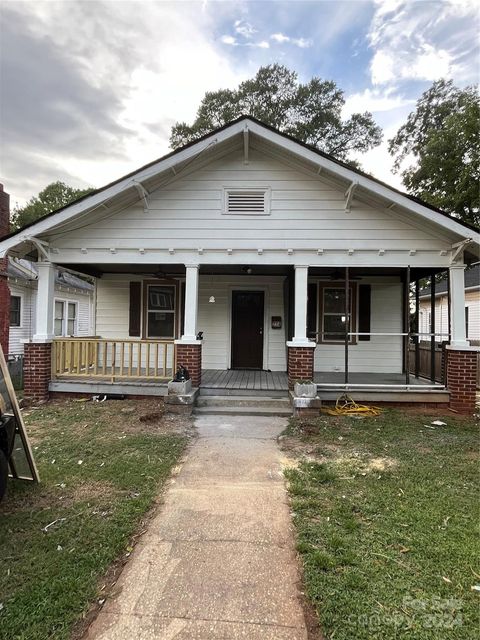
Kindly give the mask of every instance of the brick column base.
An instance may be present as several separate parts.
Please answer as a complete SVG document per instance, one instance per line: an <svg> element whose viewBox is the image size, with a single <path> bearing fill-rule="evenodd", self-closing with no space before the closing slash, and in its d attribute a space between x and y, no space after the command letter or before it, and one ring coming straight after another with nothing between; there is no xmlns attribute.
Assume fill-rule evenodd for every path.
<svg viewBox="0 0 480 640"><path fill-rule="evenodd" d="M48 386L51 378L51 365L52 343L26 343L24 346L24 395L26 399L36 403L48 401L49 396Z"/></svg>
<svg viewBox="0 0 480 640"><path fill-rule="evenodd" d="M288 385L291 390L294 386L295 381L302 379L303 380L313 380L314 372L314 357L315 347L292 347L288 346Z"/></svg>
<svg viewBox="0 0 480 640"><path fill-rule="evenodd" d="M186 344L176 343L176 356L177 366L184 366L189 372L193 387L199 387L201 383L202 351L202 344Z"/></svg>
<svg viewBox="0 0 480 640"><path fill-rule="evenodd" d="M462 414L473 414L475 409L477 369L477 358L478 352L474 350L466 351L447 349L446 354L447 387L450 392L450 408Z"/></svg>

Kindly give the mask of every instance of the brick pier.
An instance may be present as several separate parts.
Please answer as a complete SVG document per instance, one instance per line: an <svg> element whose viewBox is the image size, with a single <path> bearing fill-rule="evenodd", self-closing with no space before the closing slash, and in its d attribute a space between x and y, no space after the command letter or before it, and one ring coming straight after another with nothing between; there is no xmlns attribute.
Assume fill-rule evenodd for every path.
<svg viewBox="0 0 480 640"><path fill-rule="evenodd" d="M48 388L51 377L51 369L52 343L39 343L29 342L24 345L24 391L25 399L35 403L48 401L49 396Z"/></svg>
<svg viewBox="0 0 480 640"><path fill-rule="evenodd" d="M462 414L473 414L475 409L477 368L477 357L478 351L474 349L468 350L457 350L446 348L446 355L447 379L447 387L450 392L450 408Z"/></svg>
<svg viewBox="0 0 480 640"><path fill-rule="evenodd" d="M186 344L176 343L176 358L177 366L184 366L189 372L193 387L199 387L201 383L202 351L202 344Z"/></svg>
<svg viewBox="0 0 480 640"><path fill-rule="evenodd" d="M288 346L288 384L290 389L292 389L296 380L313 380L314 372L314 357L315 347L294 347Z"/></svg>

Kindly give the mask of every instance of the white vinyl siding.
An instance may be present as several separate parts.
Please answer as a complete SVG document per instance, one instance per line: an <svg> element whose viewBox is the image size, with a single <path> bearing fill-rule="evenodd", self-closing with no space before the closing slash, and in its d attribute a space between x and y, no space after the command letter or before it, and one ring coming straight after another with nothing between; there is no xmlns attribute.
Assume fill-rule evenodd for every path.
<svg viewBox="0 0 480 640"><path fill-rule="evenodd" d="M21 327L15 327L11 326L9 332L9 353L13 355L18 355L23 353L23 344L22 340L28 340L31 336L31 327L34 321L35 313L35 307L34 302L36 298L36 292L29 287L18 285L13 283L9 283L10 292L12 296L18 296L22 298L21 309Z"/></svg>
<svg viewBox="0 0 480 640"><path fill-rule="evenodd" d="M370 341L359 342L349 346L349 371L354 372L381 373L402 373L403 353L402 336L371 336ZM402 286L400 282L382 282L378 280L363 278L361 284L371 284L371 333L402 333ZM344 371L345 357L344 344L318 344L315 353L314 370L322 372Z"/></svg>
<svg viewBox="0 0 480 640"><path fill-rule="evenodd" d="M131 258L134 262L140 248L167 250L239 250L245 248L287 250L292 247L298 250L337 249L383 249L387 251L424 249L436 251L451 248L447 242L428 233L425 225L412 223L407 215L385 208L376 208L354 199L349 214L345 210L345 190L296 165L287 164L252 147L248 165L244 164L241 148L196 170L194 162L184 176L171 176L169 184L152 192L148 198L148 215L141 202L126 208L113 217L103 218L100 211L92 215L92 223L51 240L58 249L83 248L90 253L100 252L94 259L100 261L104 251L130 249L135 252ZM224 189L236 189L240 191L246 187L262 189L268 184L270 192L270 216L224 215Z"/></svg>
<svg viewBox="0 0 480 640"><path fill-rule="evenodd" d="M230 365L231 341L231 296L234 289L261 290L265 292L264 352L264 367L273 371L286 371L285 319L283 301L283 276L211 276L201 274L199 280L198 332L203 330L202 367L206 369L227 369ZM128 338L129 294L129 282L137 277L106 275L97 282L97 335L106 338ZM349 346L350 371L379 373L386 372L397 373L402 371L402 337L373 336L370 341ZM398 281L364 278L361 283L371 284L371 332L402 332L402 284ZM344 359L343 345L318 344L315 353L315 371L343 371ZM271 316L281 316L282 329L271 329ZM213 295L215 302L208 302Z"/></svg>
<svg viewBox="0 0 480 640"><path fill-rule="evenodd" d="M468 310L468 333L467 340L480 341L480 290L465 291L465 305ZM448 334L448 302L447 295L438 295L435 301L435 333ZM429 323L430 305L430 298L420 300L420 308L419 323L421 332L429 333L430 329ZM437 335L435 339L439 342L448 339L448 335L441 336ZM423 336L421 340L429 340L429 336Z"/></svg>
<svg viewBox="0 0 480 640"><path fill-rule="evenodd" d="M9 283L9 287L12 295L22 295L22 327L10 327L9 344L9 353L15 355L23 354L24 348L23 341L31 339L35 331L36 288L36 284L29 287L15 283ZM75 335L82 337L92 335L93 329L92 321L93 319L93 292L86 294L65 291L59 287L55 287L55 297L59 299L76 303L77 316L76 321L76 330Z"/></svg>

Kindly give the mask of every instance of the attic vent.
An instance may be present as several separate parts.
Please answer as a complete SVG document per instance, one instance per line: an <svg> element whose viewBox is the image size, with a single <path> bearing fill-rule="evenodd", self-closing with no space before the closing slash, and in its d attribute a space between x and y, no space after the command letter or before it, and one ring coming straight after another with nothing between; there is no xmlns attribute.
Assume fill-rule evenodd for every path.
<svg viewBox="0 0 480 640"><path fill-rule="evenodd" d="M270 213L269 208L270 201L269 194L269 190L265 188L257 189L225 189L225 206L224 213L234 215L267 215Z"/></svg>

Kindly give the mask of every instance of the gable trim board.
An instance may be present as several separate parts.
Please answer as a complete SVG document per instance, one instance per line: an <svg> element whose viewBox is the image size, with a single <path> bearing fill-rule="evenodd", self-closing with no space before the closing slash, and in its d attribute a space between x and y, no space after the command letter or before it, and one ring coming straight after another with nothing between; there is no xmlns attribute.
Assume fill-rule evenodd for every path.
<svg viewBox="0 0 480 640"><path fill-rule="evenodd" d="M191 161L211 148L233 140L247 128L250 133L294 158L298 158L318 168L321 174L329 175L343 182L344 198L348 198L348 190L351 185L356 184L354 197L360 197L362 193L376 197L388 207L397 207L414 215L418 220L436 228L440 234L444 234L453 241L442 249L452 258L452 252L458 244L458 240L478 244L478 233L471 226L454 219L444 213L392 188L377 180L340 162L249 117L242 118L148 165L56 212L49 214L42 219L7 237L0 242L0 257L33 237L50 233L78 217L88 216L120 195L127 196L129 206L139 202L144 204L142 194L138 194L138 187L150 179L154 178L187 160ZM92 262L92 256L84 256L76 261L80 264ZM135 257L148 263L149 257L137 253ZM112 247L110 259L115 262L117 249ZM132 261L133 253L128 256L123 252L123 261ZM69 234L68 224L62 234ZM59 261L65 260L66 255L58 256ZM51 259L55 262L55 254L50 251ZM181 254L182 249L172 249ZM116 210L112 208L112 215L117 214ZM193 251L196 247L190 247L187 251ZM441 264L448 265L448 261L444 260ZM158 253L153 261L158 261Z"/></svg>

